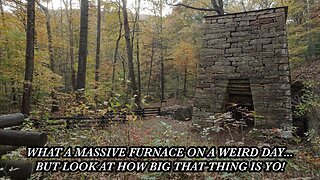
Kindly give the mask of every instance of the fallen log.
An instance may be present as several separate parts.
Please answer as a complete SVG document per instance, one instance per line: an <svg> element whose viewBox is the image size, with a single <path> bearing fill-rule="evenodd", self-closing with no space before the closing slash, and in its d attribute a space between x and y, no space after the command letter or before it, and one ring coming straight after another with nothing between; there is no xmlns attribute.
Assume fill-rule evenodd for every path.
<svg viewBox="0 0 320 180"><path fill-rule="evenodd" d="M23 124L24 119L24 115L20 113L14 113L16 114L12 114L4 115L0 116L0 128L11 127L11 126L15 126Z"/></svg>
<svg viewBox="0 0 320 180"><path fill-rule="evenodd" d="M23 146L43 146L46 144L47 140L47 136L45 133L35 132L20 131L10 130L0 130L0 144L4 145Z"/></svg>
<svg viewBox="0 0 320 180"><path fill-rule="evenodd" d="M27 161L21 161L5 160L1 160L0 163L0 169L4 168L2 169L4 170L0 171L0 178L3 177L8 177L12 179L22 180L29 179L32 173L33 167L33 165Z"/></svg>
<svg viewBox="0 0 320 180"><path fill-rule="evenodd" d="M16 150L16 149L20 147L18 146L14 146L4 145L0 145L0 156L8 153L9 152Z"/></svg>

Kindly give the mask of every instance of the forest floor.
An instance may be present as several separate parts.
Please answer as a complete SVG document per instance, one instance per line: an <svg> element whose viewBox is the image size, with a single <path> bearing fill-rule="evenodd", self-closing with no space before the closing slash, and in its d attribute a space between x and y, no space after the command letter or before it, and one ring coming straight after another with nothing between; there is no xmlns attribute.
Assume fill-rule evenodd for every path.
<svg viewBox="0 0 320 180"><path fill-rule="evenodd" d="M248 173L250 172L222 173L211 173L207 172L199 173L187 173L163 172L151 173L147 172L141 173L115 173L95 173L83 172L63 173L59 172L55 173L34 173L32 178L57 179L151 179L230 179L320 179L320 157L316 155L309 143L304 140L299 139L287 140L274 136L272 130L262 135L256 130L247 128L228 131L220 131L218 134L213 132L204 134L194 129L191 121L180 121L174 120L168 117L150 117L142 120L138 120L127 123L114 124L104 128L81 128L59 130L54 128L48 131L49 135L49 141L48 146L140 146L207 146L207 147L239 144L243 146L256 146L260 147L264 145L276 146L286 146L290 151L294 153L294 158L286 159L288 163L283 173L266 172Z"/></svg>

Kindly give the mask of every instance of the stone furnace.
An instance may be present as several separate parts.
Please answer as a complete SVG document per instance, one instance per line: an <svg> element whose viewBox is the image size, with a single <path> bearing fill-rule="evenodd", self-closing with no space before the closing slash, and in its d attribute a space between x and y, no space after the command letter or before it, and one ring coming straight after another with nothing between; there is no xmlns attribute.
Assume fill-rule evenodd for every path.
<svg viewBox="0 0 320 180"><path fill-rule="evenodd" d="M209 16L205 17L203 41L200 61L198 65L198 72L196 89L194 113L193 120L195 125L202 125L206 123L205 118L215 113L224 112L229 103L236 103L254 109L255 121L254 123L256 127L274 127L286 129L291 127L292 116L291 107L290 76L286 30L287 7L281 7L254 11L237 13L220 16Z"/></svg>

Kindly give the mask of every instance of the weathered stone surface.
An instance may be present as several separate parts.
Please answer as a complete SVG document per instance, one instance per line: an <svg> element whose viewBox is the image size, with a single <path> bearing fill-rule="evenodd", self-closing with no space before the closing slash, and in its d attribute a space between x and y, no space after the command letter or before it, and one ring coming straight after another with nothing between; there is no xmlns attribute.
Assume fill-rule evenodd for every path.
<svg viewBox="0 0 320 180"><path fill-rule="evenodd" d="M231 35L233 37L242 36L246 36L251 33L248 31L243 31L241 32L232 32Z"/></svg>
<svg viewBox="0 0 320 180"><path fill-rule="evenodd" d="M244 16L240 19L243 21L254 20L258 19L256 18L258 17L254 14L250 15Z"/></svg>
<svg viewBox="0 0 320 180"><path fill-rule="evenodd" d="M268 24L274 22L274 19L272 18L262 18L252 21L250 21L250 25L256 26L254 25Z"/></svg>
<svg viewBox="0 0 320 180"><path fill-rule="evenodd" d="M250 45L261 45L270 44L271 42L271 38L263 38L259 39L255 39L250 41Z"/></svg>
<svg viewBox="0 0 320 180"><path fill-rule="evenodd" d="M241 53L241 48L229 48L227 49L226 50L227 55L228 54L237 53Z"/></svg>
<svg viewBox="0 0 320 180"><path fill-rule="evenodd" d="M208 43L209 47L211 45L218 45L224 43L226 43L226 38L221 38L217 39L209 40Z"/></svg>
<svg viewBox="0 0 320 180"><path fill-rule="evenodd" d="M233 43L236 42L241 42L245 40L245 38L243 37L229 37L231 38L227 38L227 42Z"/></svg>
<svg viewBox="0 0 320 180"><path fill-rule="evenodd" d="M170 115L173 119L182 121L186 121L191 120L192 116L192 114L193 108L191 106L187 107L181 106L175 105L177 106L170 106L163 109L162 112L166 115Z"/></svg>
<svg viewBox="0 0 320 180"><path fill-rule="evenodd" d="M224 18L222 19L218 19L218 23L222 23L231 22L234 20L231 18Z"/></svg>
<svg viewBox="0 0 320 180"><path fill-rule="evenodd" d="M228 48L232 45L229 43L221 43L223 44L209 45L208 46L208 47L218 49L223 49Z"/></svg>
<svg viewBox="0 0 320 180"><path fill-rule="evenodd" d="M286 12L285 8L275 8L270 9L217 16L206 17L202 47L201 56L198 66L198 71L194 112L193 119L197 124L206 124L202 121L212 113L223 112L229 96L228 91L230 79L249 79L254 108L257 115L255 119L255 125L258 127L276 127L280 128L286 126L291 123L292 117L290 107L291 107L290 76L286 32L285 28L286 16Z"/></svg>
<svg viewBox="0 0 320 180"><path fill-rule="evenodd" d="M245 21L243 20L241 21L239 26L241 27L242 26L248 26L250 24L249 21ZM244 19L243 17L242 19Z"/></svg>

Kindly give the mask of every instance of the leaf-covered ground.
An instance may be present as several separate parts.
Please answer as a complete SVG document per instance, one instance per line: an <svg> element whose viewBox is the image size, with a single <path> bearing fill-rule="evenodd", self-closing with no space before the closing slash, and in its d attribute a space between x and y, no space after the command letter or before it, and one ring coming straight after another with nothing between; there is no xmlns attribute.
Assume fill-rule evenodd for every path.
<svg viewBox="0 0 320 180"><path fill-rule="evenodd" d="M268 172L252 173L207 173L147 173L87 173L83 172L69 173L36 173L32 175L34 179L42 178L49 179L288 179L295 178L299 179L310 178L320 178L320 158L315 156L317 153L313 151L311 147L307 142L296 139L288 141L275 136L273 130L263 132L258 130L246 129L230 129L217 133L211 132L201 133L193 128L191 121L177 121L170 118L162 117L153 117L142 120L137 120L124 124L120 123L103 128L80 128L59 130L55 128L51 128L48 132L50 134L48 146L120 146L135 146L139 145L148 146L204 146L239 145L250 145L254 146L271 145L280 145L287 146L289 150L295 154L294 158L288 159L288 164L284 173L272 173Z"/></svg>

